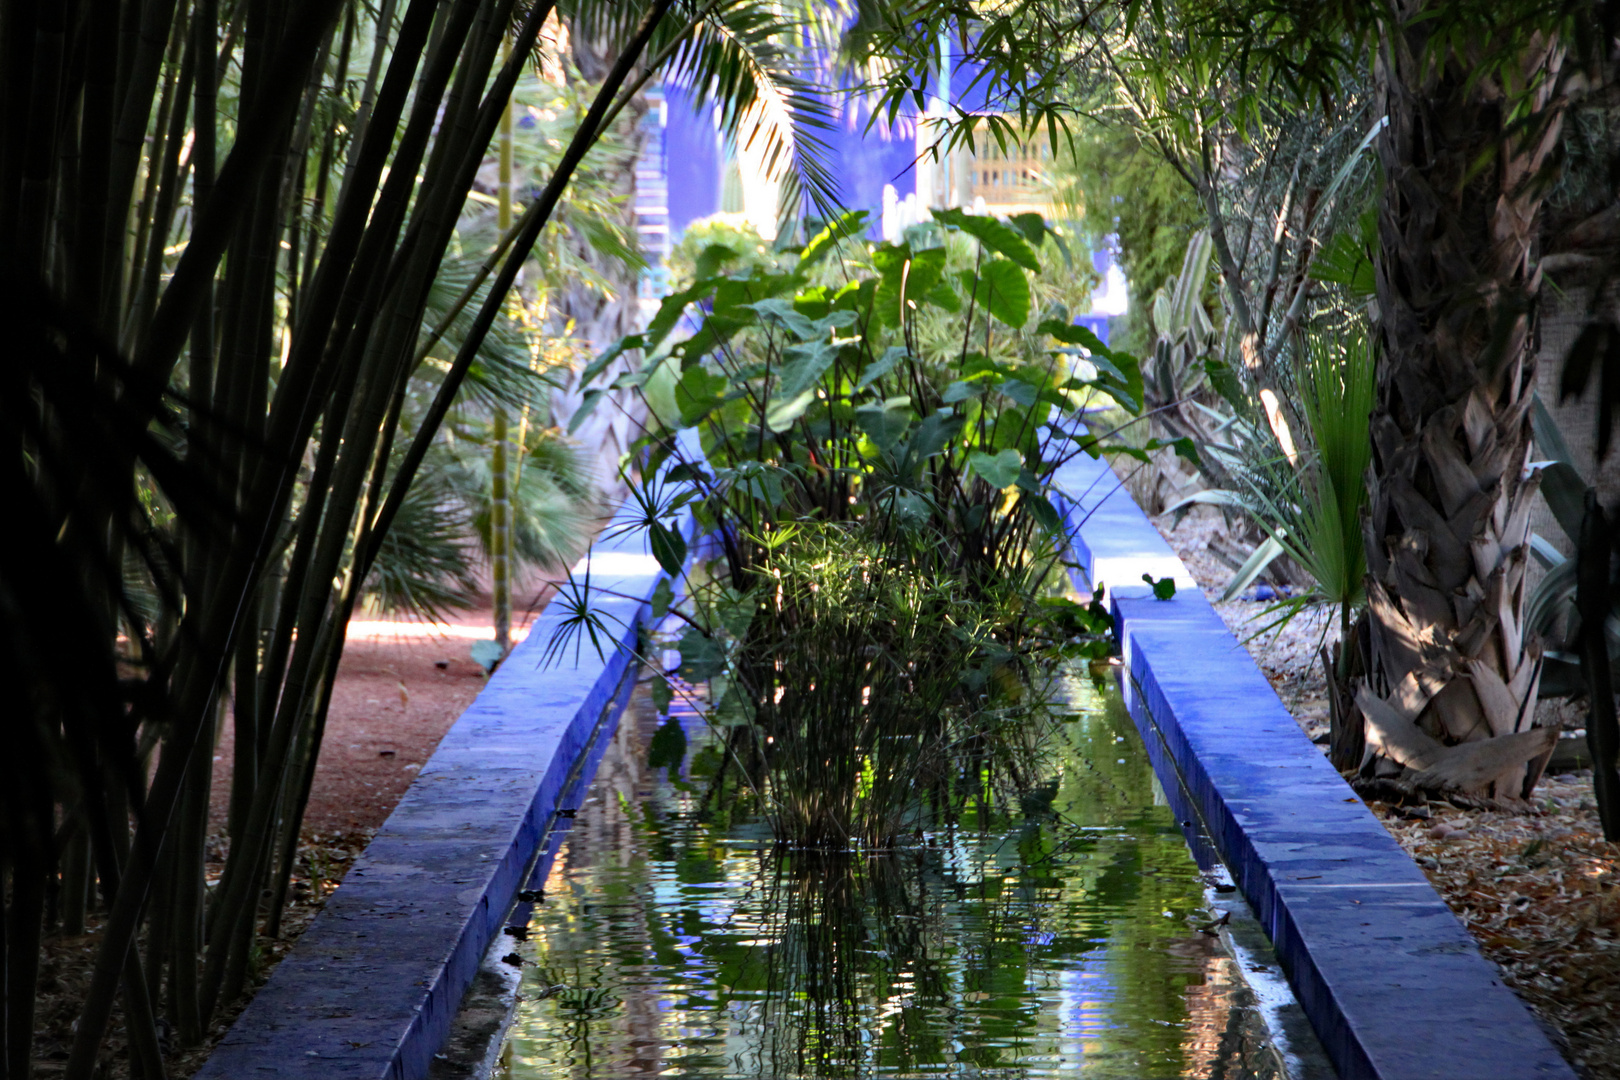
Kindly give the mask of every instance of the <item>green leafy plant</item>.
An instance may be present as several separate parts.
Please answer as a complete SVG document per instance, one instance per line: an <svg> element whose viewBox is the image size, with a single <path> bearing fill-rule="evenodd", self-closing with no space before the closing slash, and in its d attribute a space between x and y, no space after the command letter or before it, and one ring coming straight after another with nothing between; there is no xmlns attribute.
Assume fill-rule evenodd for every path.
<svg viewBox="0 0 1620 1080"><path fill-rule="evenodd" d="M1077 452L1148 454L1092 434L1079 422L1082 408L1103 402L1139 411L1142 379L1135 359L1108 349L1057 305L1033 314L1042 250L1062 252L1038 215L1003 220L944 210L900 244L869 245L857 239L865 214L849 214L810 239L787 270L755 265L730 276L712 272L668 299L645 333L625 338L593 365L598 373L631 349L644 357L638 370L613 381L639 390L653 416L638 477L628 476L655 554L686 598L671 608L673 589L654 608L682 620L680 678L708 686L707 716L724 734L725 757L716 779L756 802L784 841L821 847L884 843L925 815L949 816L966 803L1019 789L1047 716L1045 679L1061 657L1107 655L1109 620L1097 596L1087 603L1061 594L1065 528L1050 498L1054 471ZM688 509L705 540L693 561L675 516ZM701 319L684 339L675 330L694 305ZM593 387L581 414L606 399ZM654 695L665 702L676 690L667 682ZM721 266L705 252L695 265Z"/></svg>
<svg viewBox="0 0 1620 1080"><path fill-rule="evenodd" d="M1365 476L1371 457L1369 422L1375 391L1375 359L1372 344L1362 332L1356 329L1342 336L1319 333L1307 335L1298 373L1298 399L1310 436L1314 458L1302 472L1298 499L1290 502L1272 501L1266 529L1316 583L1312 599L1337 607L1342 637L1348 637L1352 612L1364 602L1365 555L1363 548L1361 513L1367 502Z"/></svg>
<svg viewBox="0 0 1620 1080"><path fill-rule="evenodd" d="M1347 630L1353 611L1363 602L1364 559L1359 516L1366 501L1364 476L1371 454L1368 424L1374 387L1374 361L1371 344L1358 328L1341 333L1318 331L1305 335L1297 368L1296 393L1310 443L1290 457L1264 429L1235 420L1227 421L1227 442L1206 448L1206 454L1220 460L1233 479L1232 488L1197 492L1166 511L1177 515L1198 504L1221 506L1246 513L1260 524L1268 539L1239 570L1221 596L1229 600L1250 586L1274 559L1289 555L1309 574L1314 584L1310 593L1287 600L1282 607L1289 616L1309 604L1327 603L1338 607L1341 628Z"/></svg>
<svg viewBox="0 0 1620 1080"><path fill-rule="evenodd" d="M717 272L735 273L744 268L760 267L768 270L776 268L776 256L772 242L765 240L741 215L720 213L688 224L664 264L668 271L670 288L677 291L687 288L698 279L712 276Z"/></svg>
<svg viewBox="0 0 1620 1080"><path fill-rule="evenodd" d="M1169 576L1155 580L1150 573L1144 573L1141 579L1151 587L1155 599L1162 600L1170 600L1174 598L1176 591L1176 585L1173 577Z"/></svg>
<svg viewBox="0 0 1620 1080"><path fill-rule="evenodd" d="M1371 341L1354 325L1340 332L1318 329L1304 335L1296 360L1295 396L1309 442L1290 457L1267 428L1231 417L1226 424L1226 446L1205 446L1205 455L1219 460L1230 479L1228 487L1197 492L1166 511L1179 514L1196 504L1216 505L1246 514L1261 527L1266 537L1236 573L1220 598L1228 601L1246 589L1276 560L1286 555L1310 577L1309 590L1280 600L1266 609L1264 632L1281 627L1308 607L1326 605L1336 609L1341 640L1324 659L1333 693L1329 694L1333 760L1343 768L1354 768L1360 757L1359 728L1350 720L1353 650L1346 649L1356 612L1364 606L1366 567L1361 517L1368 500L1365 478L1371 459L1369 420L1375 394L1375 360Z"/></svg>

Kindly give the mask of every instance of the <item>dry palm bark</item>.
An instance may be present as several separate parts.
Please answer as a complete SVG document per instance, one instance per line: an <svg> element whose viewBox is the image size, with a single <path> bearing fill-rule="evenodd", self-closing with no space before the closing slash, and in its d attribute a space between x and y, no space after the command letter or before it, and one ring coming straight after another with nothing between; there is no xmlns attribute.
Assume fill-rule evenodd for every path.
<svg viewBox="0 0 1620 1080"><path fill-rule="evenodd" d="M1516 800L1532 789L1551 744L1544 735L1515 735L1531 728L1539 674L1540 644L1524 639L1528 519L1538 480L1524 477L1530 442L1530 402L1535 379L1533 316L1539 283L1531 248L1549 153L1557 140L1562 102L1555 89L1563 54L1556 40L1536 34L1504 54L1501 43L1455 34L1443 48L1430 47L1436 4L1407 0L1381 45L1376 69L1380 108L1389 118L1378 147L1387 181L1380 202L1377 289L1383 347L1374 414L1371 515L1366 525L1371 648L1369 681L1360 696L1371 748L1408 769L1421 784ZM1512 740L1484 755L1465 744L1504 736Z"/></svg>

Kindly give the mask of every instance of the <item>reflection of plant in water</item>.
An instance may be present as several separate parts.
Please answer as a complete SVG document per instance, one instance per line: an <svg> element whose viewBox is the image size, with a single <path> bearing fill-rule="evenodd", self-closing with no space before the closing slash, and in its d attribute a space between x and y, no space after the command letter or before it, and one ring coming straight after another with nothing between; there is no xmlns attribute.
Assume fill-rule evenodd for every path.
<svg viewBox="0 0 1620 1080"><path fill-rule="evenodd" d="M593 982L599 983L603 973L599 971L588 972L577 959L569 969L538 967L523 997L533 1001L553 1000L557 1015L562 1022L566 1040L579 1056L587 1075L591 1072L595 1026L608 1021L622 1011L621 999L612 989L599 985L588 985Z"/></svg>
<svg viewBox="0 0 1620 1080"><path fill-rule="evenodd" d="M889 1067L905 1068L939 1060L943 1041L906 1002L943 1000L949 993L949 980L929 951L932 902L922 859L914 852L864 856L841 852L799 852L765 856L761 866L765 948L760 950L766 994L761 1013L761 1029L772 1040L760 1057L766 1074L796 1073L832 1077L867 1073L876 1055ZM863 1037L871 1002L899 1003L880 1049Z"/></svg>
<svg viewBox="0 0 1620 1080"><path fill-rule="evenodd" d="M1064 681L1075 708L1021 804L969 806L955 827L939 827L882 852L825 851L773 846L762 826L739 812L723 826L694 819L701 792L675 786L645 763L660 720L644 718L638 738L613 747L632 761L631 784L654 793L626 814L606 795L582 809L569 842L565 885L550 889L531 936L539 980L570 987L519 1020L516 1077L618 1077L634 1070L695 1077L890 1077L953 1069L1012 1078L1064 1075L1082 1063L1066 1056L1082 1046L1087 1078L1193 1075L1252 1076L1234 1065L1244 1052L1243 1023L1228 1024L1233 989L1221 983L1215 942L1193 928L1206 922L1197 873L1168 809L1153 802L1151 774L1123 710L1101 708L1086 686ZM619 775L622 763L604 759L602 777ZM708 748L700 735L693 758L702 760ZM618 829L604 833L592 814Z"/></svg>
<svg viewBox="0 0 1620 1080"><path fill-rule="evenodd" d="M803 851L763 855L760 947L748 962L763 966L759 1074L839 1077L868 1074L875 1068L901 1073L950 1059L1013 1076L1027 1075L1014 1048L1056 1028L1032 995L1032 985L1051 964L1066 968L1088 952L1114 956L1127 1003L1162 1016L1181 1015L1187 989L1201 982L1208 943L1188 935L1186 921L1200 903L1188 868L1178 873L1172 858L1183 843L1173 823L1159 821L1162 843L1119 845L1120 834L1081 824L1099 817L1158 820L1163 813L1142 808L1150 783L1145 762L1133 747L1123 762L1120 739L1134 738L1127 719L1117 712L1104 723L1092 716L1053 780L1033 788L1016 816L988 806L963 817L962 838L972 837L974 856L950 852L951 832L926 845L871 855ZM1129 1060L1179 1063L1181 1033L1171 1026L1110 1031L1109 1038ZM1138 911L1148 918L1074 922L1073 915L1098 906L1110 911Z"/></svg>

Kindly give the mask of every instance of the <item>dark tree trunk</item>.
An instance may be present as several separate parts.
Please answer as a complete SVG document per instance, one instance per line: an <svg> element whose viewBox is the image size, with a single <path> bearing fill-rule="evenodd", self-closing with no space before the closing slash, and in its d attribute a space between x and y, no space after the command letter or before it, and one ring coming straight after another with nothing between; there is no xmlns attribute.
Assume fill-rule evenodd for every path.
<svg viewBox="0 0 1620 1080"><path fill-rule="evenodd" d="M1523 478L1530 442L1530 400L1535 381L1534 316L1539 284L1530 251L1548 155L1558 137L1560 101L1554 94L1562 55L1556 42L1533 36L1509 64L1487 65L1459 37L1441 54L1429 42L1436 4L1423 0L1396 4L1402 28L1385 34L1376 63L1379 104L1389 119L1377 145L1387 181L1379 205L1378 308L1382 346L1374 415L1371 511L1366 530L1371 626L1368 692L1386 707L1369 710L1369 743L1382 754L1418 772L1426 783L1509 799L1527 795L1540 769L1526 763L1544 753L1545 736L1530 735L1539 674L1539 642L1524 640L1528 519L1537 480ZM1485 757L1457 746L1503 735L1515 738ZM1523 105L1531 121L1509 127L1508 102ZM1541 90L1523 90L1542 76Z"/></svg>

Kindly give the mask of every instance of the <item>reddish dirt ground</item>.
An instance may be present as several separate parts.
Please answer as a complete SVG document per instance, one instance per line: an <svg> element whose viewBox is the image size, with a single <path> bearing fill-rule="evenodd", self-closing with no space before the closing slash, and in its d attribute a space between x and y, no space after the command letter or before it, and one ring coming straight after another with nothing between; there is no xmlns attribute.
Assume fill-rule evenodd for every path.
<svg viewBox="0 0 1620 1080"><path fill-rule="evenodd" d="M352 621L334 690L321 755L303 828L306 837L368 838L386 819L448 729L479 693L488 679L481 666L469 657L473 641L492 637L489 598L480 595L469 610L450 613L446 622L437 624L367 617ZM234 747L233 732L228 722L214 758L213 830L223 831ZM513 641L521 639L534 615L520 599L514 614Z"/></svg>
<svg viewBox="0 0 1620 1080"><path fill-rule="evenodd" d="M469 655L472 642L492 637L489 597L473 597L474 606L439 624L365 618L352 623L329 711L327 728L280 936L263 942L246 994L220 1008L201 1045L185 1048L174 1045L166 1028L159 1034L169 1076L179 1079L193 1074L279 960L288 952L396 804L452 724L485 686L487 676ZM73 1023L87 988L102 913L92 912L84 936L51 936L42 950L34 1068L37 1076L58 1075L64 1067ZM216 752L208 878L216 880L222 868L229 782L234 746L229 723ZM120 1009L115 1009L97 1075L108 1080L122 1080L130 1075L130 1057ZM513 640L520 640L548 595L536 585L518 592L520 610L514 613Z"/></svg>

